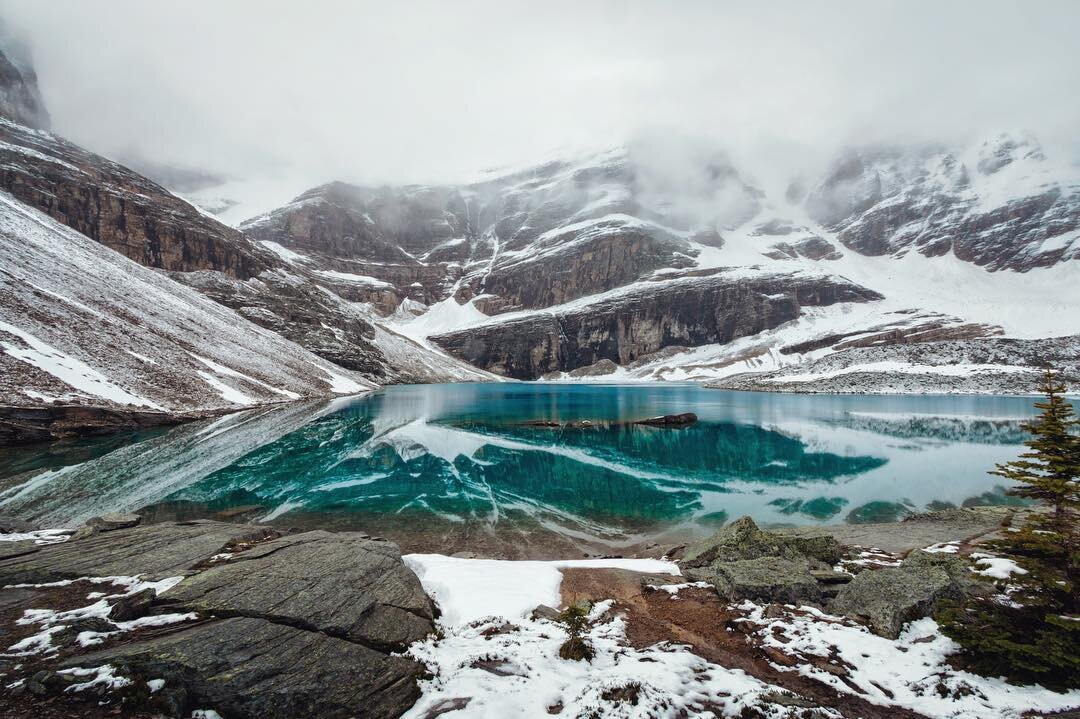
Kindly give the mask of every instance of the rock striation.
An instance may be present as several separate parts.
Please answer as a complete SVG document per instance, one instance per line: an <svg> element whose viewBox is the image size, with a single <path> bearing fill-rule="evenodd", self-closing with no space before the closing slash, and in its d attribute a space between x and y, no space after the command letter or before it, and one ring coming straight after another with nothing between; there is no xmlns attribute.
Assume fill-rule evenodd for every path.
<svg viewBox="0 0 1080 719"><path fill-rule="evenodd" d="M100 633L105 641L76 642L75 634L53 633L59 653L28 669L27 689L43 696L64 693L75 677L66 670L92 673L106 665L130 683L115 690L137 705L173 716L188 716L195 709L213 709L223 716L266 719L301 717L399 716L415 702L423 667L413 659L393 654L433 631L434 609L415 575L405 565L396 546L358 533L307 532L286 535L269 528L200 521L113 528L0 560L0 580L3 584L78 581L86 577L115 577L140 572L161 579L174 576L180 583L164 591L152 590L110 598L109 618L79 625L81 632ZM0 589L0 607L38 605L48 588L26 589ZM163 626L146 632L126 630L118 622L143 617L151 627L160 614ZM160 681L160 690L148 696L142 689L150 679Z"/></svg>

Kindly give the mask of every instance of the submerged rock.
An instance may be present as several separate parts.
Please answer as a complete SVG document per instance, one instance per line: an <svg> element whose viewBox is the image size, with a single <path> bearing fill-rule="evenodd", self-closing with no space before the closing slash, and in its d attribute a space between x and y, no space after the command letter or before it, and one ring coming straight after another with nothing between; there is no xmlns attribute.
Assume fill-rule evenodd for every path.
<svg viewBox="0 0 1080 719"><path fill-rule="evenodd" d="M692 412L678 414L659 416L637 421L634 424L653 426L684 426L696 423L698 419L697 415Z"/></svg>

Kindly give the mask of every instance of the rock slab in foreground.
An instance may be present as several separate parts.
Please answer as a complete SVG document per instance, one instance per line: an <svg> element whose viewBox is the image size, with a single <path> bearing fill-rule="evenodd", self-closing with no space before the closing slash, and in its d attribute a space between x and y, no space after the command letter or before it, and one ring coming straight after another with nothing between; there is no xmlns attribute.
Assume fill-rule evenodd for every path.
<svg viewBox="0 0 1080 719"><path fill-rule="evenodd" d="M316 717L331 719L350 717L397 717L411 706L420 694L416 681L423 667L410 659L390 656L348 641L255 618L231 618L211 622L177 632L84 655L64 662L67 667L88 667L112 664L121 674L165 679L165 691L181 692L186 709L212 707L223 717L278 718ZM342 591L355 591L359 588L342 585Z"/></svg>
<svg viewBox="0 0 1080 719"><path fill-rule="evenodd" d="M149 629L122 630L107 620L85 630L111 632L105 647L79 647L71 631L51 636L57 654L42 657L46 668L114 666L115 674L133 681L114 692L176 716L188 716L191 710L211 708L229 719L293 719L299 717L395 717L405 712L420 694L417 679L425 669L416 660L391 654L434 631L434 608L415 575L404 565L397 546L356 533L309 532L284 535L274 530L205 520L116 528L53 545L37 546L31 554L0 559L0 585L135 574L185 577L160 597L152 589L109 601L109 620L120 621L160 613L198 617ZM0 606L10 610L37 607L50 590L0 589ZM165 679L165 687L146 698L146 680ZM127 524L131 517L105 517L110 524ZM41 665L34 665L23 679L29 680Z"/></svg>
<svg viewBox="0 0 1080 719"><path fill-rule="evenodd" d="M222 616L258 616L289 625L313 630L385 651L399 651L433 631L433 607L415 574L404 565L396 544L372 540L361 534L311 531L269 541L185 580L164 598L171 605L180 605L175 611L194 611Z"/></svg>
<svg viewBox="0 0 1080 719"><path fill-rule="evenodd" d="M41 583L85 577L121 576L139 574L182 573L222 551L222 547L233 542L263 539L277 534L268 528L255 528L239 525L200 520L144 526L93 534L77 540L43 547L31 554L0 561L0 584Z"/></svg>

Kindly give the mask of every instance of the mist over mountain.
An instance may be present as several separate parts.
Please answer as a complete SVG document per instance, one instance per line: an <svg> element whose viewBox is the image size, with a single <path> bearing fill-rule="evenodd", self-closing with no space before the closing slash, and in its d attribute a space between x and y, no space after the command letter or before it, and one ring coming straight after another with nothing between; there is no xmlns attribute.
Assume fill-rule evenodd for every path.
<svg viewBox="0 0 1080 719"><path fill-rule="evenodd" d="M723 148L764 187L783 186L801 171L819 172L843 146L877 143L970 142L1005 131L1029 130L1045 145L1073 145L1080 116L1080 97L1069 91L1080 59L1074 36L1080 10L1068 0L1041 2L1031 8L1008 2L771 3L766 6L687 2L675 12L661 3L421 3L190 2L159 7L137 1L32 3L4 0L0 13L31 50L55 132L108 157L134 157L247 179L285 178L291 186L273 205L330 179L359 183L461 183L480 170L533 163L586 149L602 149L653 131L701 137Z"/></svg>

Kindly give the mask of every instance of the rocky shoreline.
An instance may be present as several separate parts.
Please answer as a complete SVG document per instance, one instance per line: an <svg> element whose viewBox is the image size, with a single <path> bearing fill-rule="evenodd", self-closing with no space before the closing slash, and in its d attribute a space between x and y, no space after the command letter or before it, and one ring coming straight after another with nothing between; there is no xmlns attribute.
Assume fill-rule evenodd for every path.
<svg viewBox="0 0 1080 719"><path fill-rule="evenodd" d="M472 661L484 677L516 676L510 647L564 632L558 609L543 609L509 622L494 617L455 624L448 619L459 607L421 554L405 562L395 544L357 532L296 531L204 520L143 525L137 515L103 515L71 534L36 530L13 519L0 520L0 596L0 711L5 716L326 717L434 717L484 703L481 686L470 696L445 697L460 667L442 667L440 654L468 638L490 648L491 657ZM794 627L818 615L906 647L903 627L933 613L938 601L987 590L990 578L973 573L961 556L1009 522L1013 513L1000 507L926 513L896 524L767 531L743 517L694 547L660 547L664 560L627 559L587 566L563 563L560 593L564 605L590 601L593 627L624 626L617 655L663 651L683 652L669 659L712 662L760 684L742 716L863 717L925 715L859 691L842 691L789 669L805 659L826 675L857 685L855 668L836 658L811 659L763 637L759 626ZM457 574L487 565L535 569L549 563L443 559L465 563ZM603 699L616 708L644 689ZM640 571L661 564L684 578ZM500 580L489 592L518 591ZM603 647L602 631L592 640Z"/></svg>

